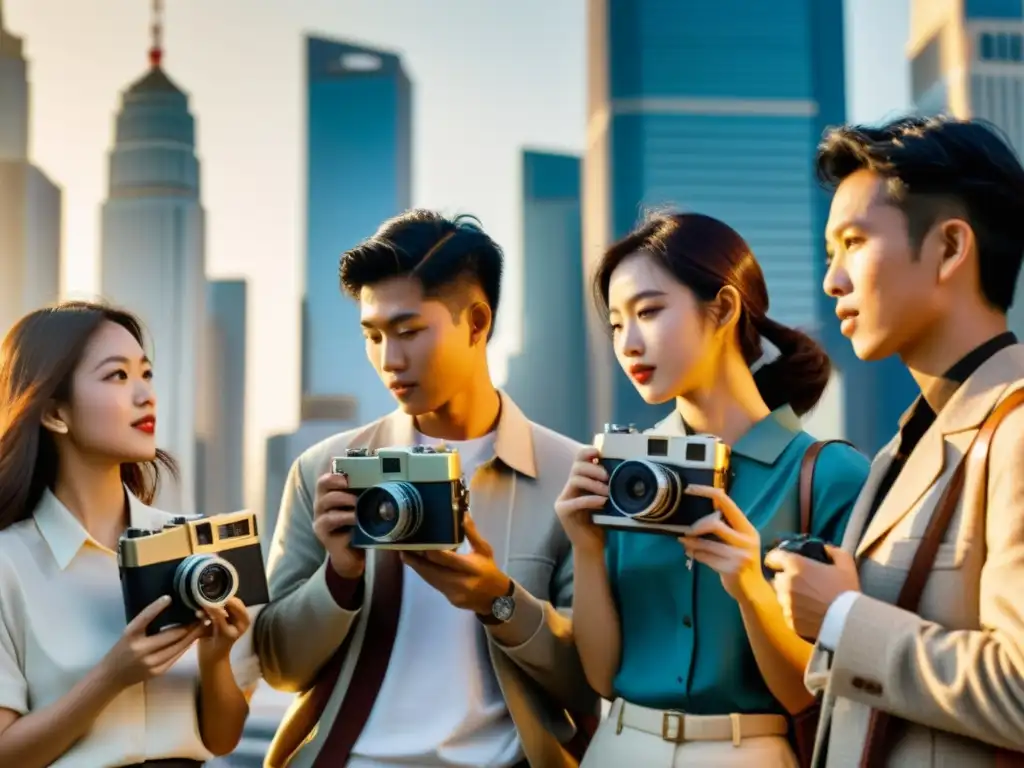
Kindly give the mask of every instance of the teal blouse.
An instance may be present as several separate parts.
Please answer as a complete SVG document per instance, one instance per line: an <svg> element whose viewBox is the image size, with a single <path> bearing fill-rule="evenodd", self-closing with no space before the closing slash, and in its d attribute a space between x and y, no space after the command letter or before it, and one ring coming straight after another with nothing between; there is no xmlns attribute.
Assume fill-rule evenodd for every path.
<svg viewBox="0 0 1024 768"><path fill-rule="evenodd" d="M619 613L622 630L620 667L614 681L615 695L638 705L700 714L785 713L764 683L750 646L737 602L724 590L719 574L697 562L688 570L684 548L675 537L608 530L606 555L611 589ZM815 439L803 431L795 413L786 405L753 426L732 448L730 496L759 531L765 553L780 535L799 532L798 481L802 456ZM869 459L845 444L830 444L819 453L814 477L812 533L830 543L840 542L856 499L869 471ZM652 433L678 435L686 434L680 415L675 411L652 429Z"/></svg>

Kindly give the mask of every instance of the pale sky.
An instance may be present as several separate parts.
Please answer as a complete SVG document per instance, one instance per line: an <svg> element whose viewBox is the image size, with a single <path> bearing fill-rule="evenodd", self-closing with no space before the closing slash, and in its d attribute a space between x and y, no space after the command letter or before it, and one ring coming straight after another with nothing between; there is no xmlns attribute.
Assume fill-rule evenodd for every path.
<svg viewBox="0 0 1024 768"><path fill-rule="evenodd" d="M191 97L202 169L202 199L208 215L207 266L210 277L245 277L249 286L246 481L248 504L262 505L264 443L267 435L296 427L299 389L299 305L303 275L304 159L303 33L314 32L400 52L414 86L414 204L476 214L509 254L508 278L495 346L496 378L503 381L505 352L517 349L521 309L520 260L519 152L523 146L576 153L583 149L585 128L585 0L182 0L165 0L164 69ZM121 91L147 69L150 0L1 0L8 29L25 38L32 90L32 159L64 189L64 292L70 296L92 295L98 288L99 211L107 180L107 157ZM907 104L907 76L903 50L907 32L906 0L847 0L848 95L851 119L872 120Z"/></svg>

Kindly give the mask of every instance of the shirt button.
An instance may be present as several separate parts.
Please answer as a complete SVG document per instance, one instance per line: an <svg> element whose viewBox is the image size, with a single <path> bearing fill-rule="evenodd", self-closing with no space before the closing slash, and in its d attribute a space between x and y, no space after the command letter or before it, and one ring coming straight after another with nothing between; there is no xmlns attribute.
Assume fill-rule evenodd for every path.
<svg viewBox="0 0 1024 768"><path fill-rule="evenodd" d="M684 627L691 628L692 626L692 619L689 615L683 616L682 622Z"/></svg>

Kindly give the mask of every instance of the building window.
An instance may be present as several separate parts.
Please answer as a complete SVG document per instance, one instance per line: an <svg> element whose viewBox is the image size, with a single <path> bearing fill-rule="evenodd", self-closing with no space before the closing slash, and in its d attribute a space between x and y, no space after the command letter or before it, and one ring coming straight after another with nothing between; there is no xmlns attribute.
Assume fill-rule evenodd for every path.
<svg viewBox="0 0 1024 768"><path fill-rule="evenodd" d="M986 61L994 59L995 49L993 35L984 32L980 37L980 59Z"/></svg>
<svg viewBox="0 0 1024 768"><path fill-rule="evenodd" d="M1013 34L1009 36L1009 60L1016 62L1020 62L1024 57L1024 51L1022 51L1022 36L1019 34Z"/></svg>
<svg viewBox="0 0 1024 768"><path fill-rule="evenodd" d="M996 59L1000 61L1005 61L1009 59L1009 46L1008 35L1000 33L996 37Z"/></svg>

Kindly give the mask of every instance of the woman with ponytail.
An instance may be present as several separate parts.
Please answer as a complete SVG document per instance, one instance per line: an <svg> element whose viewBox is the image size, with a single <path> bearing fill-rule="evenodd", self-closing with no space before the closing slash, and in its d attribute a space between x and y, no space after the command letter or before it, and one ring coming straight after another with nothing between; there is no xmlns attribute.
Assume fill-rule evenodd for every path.
<svg viewBox="0 0 1024 768"><path fill-rule="evenodd" d="M593 688L614 703L585 756L583 768L630 765L670 766L797 766L789 723L814 704L802 681L812 646L790 630L763 568L763 554L778 537L800 531L799 489L802 460L816 440L801 429L799 418L818 403L831 373L828 356L811 338L768 317L768 293L762 270L742 237L723 222L697 213L654 216L604 254L594 277L595 300L609 323L616 357L648 404L676 401L673 412L649 431L663 435L714 434L732 447L729 493L692 486L685 493L712 498L721 514L703 518L682 538L595 527L590 516L608 502L608 477L594 448L582 450L556 508L575 551L574 634L584 669ZM811 533L827 542L839 542L868 470L868 460L850 446L835 442L819 451L813 476Z"/></svg>

